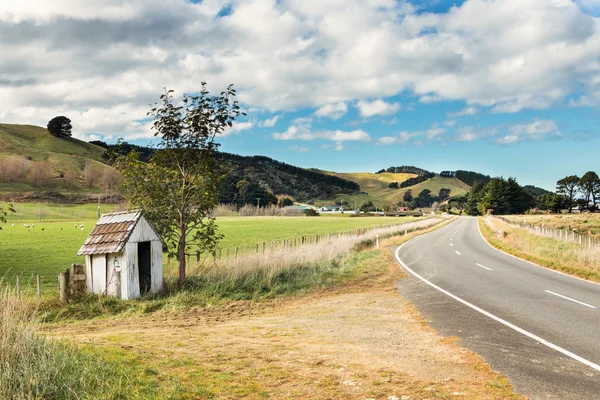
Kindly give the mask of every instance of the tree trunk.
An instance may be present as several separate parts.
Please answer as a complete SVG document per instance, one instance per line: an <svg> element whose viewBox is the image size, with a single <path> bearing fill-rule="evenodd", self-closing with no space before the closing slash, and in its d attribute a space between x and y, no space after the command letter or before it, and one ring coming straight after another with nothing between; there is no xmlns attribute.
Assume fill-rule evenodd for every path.
<svg viewBox="0 0 600 400"><path fill-rule="evenodd" d="M185 232L186 230L184 218L180 218L180 237L178 245L179 267L179 286L182 285L186 277L186 254L185 256L186 240Z"/></svg>

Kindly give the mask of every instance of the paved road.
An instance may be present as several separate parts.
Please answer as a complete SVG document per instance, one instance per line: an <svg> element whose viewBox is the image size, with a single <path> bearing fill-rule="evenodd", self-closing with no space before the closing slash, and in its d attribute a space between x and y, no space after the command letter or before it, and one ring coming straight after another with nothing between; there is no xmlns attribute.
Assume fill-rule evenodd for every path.
<svg viewBox="0 0 600 400"><path fill-rule="evenodd" d="M497 370L508 376L517 391L533 399L600 399L600 285L568 276L525 262L493 249L480 236L476 218L462 217L447 226L408 242L397 250L396 255L403 267L409 272L410 278L398 282L400 292L414 303L424 317L443 335L459 336L462 345L478 353Z"/></svg>

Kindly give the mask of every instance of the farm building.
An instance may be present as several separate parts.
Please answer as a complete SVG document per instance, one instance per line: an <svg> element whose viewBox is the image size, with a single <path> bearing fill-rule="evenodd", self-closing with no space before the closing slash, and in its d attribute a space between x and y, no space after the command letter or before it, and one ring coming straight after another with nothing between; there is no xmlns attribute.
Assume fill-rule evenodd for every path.
<svg viewBox="0 0 600 400"><path fill-rule="evenodd" d="M80 249L78 255L86 255L86 278L88 292L128 299L136 298L145 293L155 293L161 290L163 284L162 261L163 241L154 228L143 216L141 210L103 214Z"/></svg>

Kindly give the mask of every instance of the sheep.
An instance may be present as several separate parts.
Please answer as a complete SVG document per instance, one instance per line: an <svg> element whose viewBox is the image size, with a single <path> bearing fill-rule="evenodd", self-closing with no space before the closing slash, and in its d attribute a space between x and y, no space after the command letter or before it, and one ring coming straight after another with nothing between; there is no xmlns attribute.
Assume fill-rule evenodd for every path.
<svg viewBox="0 0 600 400"><path fill-rule="evenodd" d="M80 228L82 232L83 230L84 232L84 227L83 226Z"/></svg>
<svg viewBox="0 0 600 400"><path fill-rule="evenodd" d="M12 225L13 229L15 226L14 222Z"/></svg>
<svg viewBox="0 0 600 400"><path fill-rule="evenodd" d="M77 228L77 225L74 225L75 228Z"/></svg>
<svg viewBox="0 0 600 400"><path fill-rule="evenodd" d="M84 225L82 224L78 227L81 229L85 228L84 227Z"/></svg>
<svg viewBox="0 0 600 400"><path fill-rule="evenodd" d="M35 228L35 224L31 224L33 225L30 227Z"/></svg>
<svg viewBox="0 0 600 400"><path fill-rule="evenodd" d="M23 227L25 228L29 228L29 224L24 224Z"/></svg>

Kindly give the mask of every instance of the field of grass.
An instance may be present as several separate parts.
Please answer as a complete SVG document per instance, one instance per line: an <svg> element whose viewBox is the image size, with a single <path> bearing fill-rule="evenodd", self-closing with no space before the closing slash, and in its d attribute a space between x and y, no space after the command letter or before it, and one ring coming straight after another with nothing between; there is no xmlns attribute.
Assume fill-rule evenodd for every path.
<svg viewBox="0 0 600 400"><path fill-rule="evenodd" d="M505 217L515 222L530 224L536 226L540 226L544 225L547 228L566 230L576 230L579 234L591 236L600 239L600 213L584 213L582 214L557 214L535 215L514 215Z"/></svg>
<svg viewBox="0 0 600 400"><path fill-rule="evenodd" d="M84 257L75 255L95 224L96 219L75 218L69 221L52 221L57 215L96 216L96 205L86 206L63 206L49 212L48 220L35 222L35 227L25 228L23 222L7 223L0 232L0 277L6 284L14 282L14 275L21 275L22 284L30 291L34 290L36 275L41 275L43 292L56 294L57 274L74 263L84 263ZM399 223L416 220L415 218L369 217L354 218L346 217L222 217L217 219L219 230L225 236L221 244L222 249L239 247L240 251L249 246L276 240L298 239L304 236L323 235L352 230ZM21 208L24 216L35 217L36 205L18 204L17 209ZM170 262L165 255L164 260L166 270L175 268L175 262ZM103 212L109 212L111 206L104 206ZM79 227L81 223L85 226L83 232Z"/></svg>
<svg viewBox="0 0 600 400"><path fill-rule="evenodd" d="M49 222L53 221L62 222L73 221L77 223L81 221L93 220L97 219L99 206L100 210L100 214L114 212L118 206L107 204L83 204L64 204L42 203L16 203L12 205L16 213L10 213L7 217L7 221L10 226L13 223Z"/></svg>

